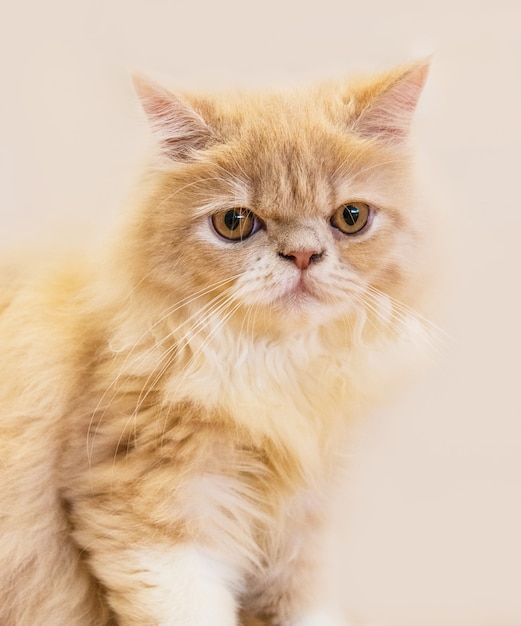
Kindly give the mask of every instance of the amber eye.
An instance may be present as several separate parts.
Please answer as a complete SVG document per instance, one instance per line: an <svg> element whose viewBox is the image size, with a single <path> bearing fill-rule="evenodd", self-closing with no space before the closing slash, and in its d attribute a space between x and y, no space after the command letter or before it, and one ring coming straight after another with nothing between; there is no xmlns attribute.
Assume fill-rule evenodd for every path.
<svg viewBox="0 0 521 626"><path fill-rule="evenodd" d="M331 225L346 234L358 234L368 223L371 212L369 205L362 202L355 202L342 205L337 209L331 218Z"/></svg>
<svg viewBox="0 0 521 626"><path fill-rule="evenodd" d="M231 241L241 241L249 237L254 231L256 224L256 219L254 214L248 209L240 207L218 212L212 216L212 224L216 232L222 237Z"/></svg>

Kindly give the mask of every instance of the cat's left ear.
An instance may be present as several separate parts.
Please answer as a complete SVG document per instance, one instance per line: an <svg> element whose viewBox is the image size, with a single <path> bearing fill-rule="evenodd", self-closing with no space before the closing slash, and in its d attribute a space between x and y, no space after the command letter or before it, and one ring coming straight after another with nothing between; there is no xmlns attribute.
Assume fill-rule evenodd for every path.
<svg viewBox="0 0 521 626"><path fill-rule="evenodd" d="M215 140L213 133L202 117L186 102L161 86L140 75L133 75L132 79L134 88L151 126L153 134L159 144L162 156L168 160L179 161L187 161L198 150L203 149Z"/></svg>
<svg viewBox="0 0 521 626"><path fill-rule="evenodd" d="M362 136L384 141L391 144L401 144L408 136L414 111L416 107L427 77L429 68L429 59L417 64L396 70L385 75L376 81L365 86L357 103L358 111L353 130Z"/></svg>

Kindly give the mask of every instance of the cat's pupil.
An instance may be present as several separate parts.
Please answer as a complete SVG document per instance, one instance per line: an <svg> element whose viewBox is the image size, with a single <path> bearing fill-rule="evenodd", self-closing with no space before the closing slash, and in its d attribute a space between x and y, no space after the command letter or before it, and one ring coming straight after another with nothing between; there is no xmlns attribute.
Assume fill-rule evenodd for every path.
<svg viewBox="0 0 521 626"><path fill-rule="evenodd" d="M240 226L241 220L245 218L245 215L243 215L234 210L229 210L231 211L227 211L224 217L224 221L227 228L232 231L237 229Z"/></svg>
<svg viewBox="0 0 521 626"><path fill-rule="evenodd" d="M359 218L360 212L358 208L352 205L347 205L344 209L343 213L343 217L346 223L350 226L354 226Z"/></svg>

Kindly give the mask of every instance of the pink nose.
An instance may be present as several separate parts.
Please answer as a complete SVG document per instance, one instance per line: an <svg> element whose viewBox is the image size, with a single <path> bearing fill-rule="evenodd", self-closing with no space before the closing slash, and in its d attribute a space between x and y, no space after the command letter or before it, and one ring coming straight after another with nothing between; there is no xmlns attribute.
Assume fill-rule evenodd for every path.
<svg viewBox="0 0 521 626"><path fill-rule="evenodd" d="M311 263L319 261L323 257L323 252L318 252L314 250L301 250L297 251L292 251L286 254L284 253L278 253L281 257L294 262L298 269L302 270L306 270Z"/></svg>

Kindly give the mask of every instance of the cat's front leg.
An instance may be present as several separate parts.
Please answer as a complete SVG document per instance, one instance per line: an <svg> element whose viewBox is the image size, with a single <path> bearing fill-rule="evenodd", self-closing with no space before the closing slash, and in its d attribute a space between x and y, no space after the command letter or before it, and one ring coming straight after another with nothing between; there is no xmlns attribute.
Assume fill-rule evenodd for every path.
<svg viewBox="0 0 521 626"><path fill-rule="evenodd" d="M285 591L280 596L278 600L276 612L272 614L266 619L266 623L270 626L350 626L344 618L339 611L326 605L320 605L312 602L302 600L298 595L294 595Z"/></svg>
<svg viewBox="0 0 521 626"><path fill-rule="evenodd" d="M348 626L328 588L326 569L326 553L325 542L327 526L321 514L323 507L317 505L313 498L303 494L300 500L295 498L293 513L287 532L286 540L279 545L277 555L261 576L256 579L251 586L246 601L255 614L262 616L268 626Z"/></svg>
<svg viewBox="0 0 521 626"><path fill-rule="evenodd" d="M94 568L108 589L109 602L118 617L118 625L127 626L238 626L238 609L234 591L237 586L237 579L232 570L199 546L185 544L172 547L160 545L126 550L116 554L98 555L93 561Z"/></svg>
<svg viewBox="0 0 521 626"><path fill-rule="evenodd" d="M276 576L266 578L260 591L258 587L253 600L250 595L249 602L252 610L263 618L265 623L270 626L348 626L348 622L344 618L339 610L334 607L335 603L327 598L328 594L321 590L320 576L314 563L307 560L298 560L290 566L286 565Z"/></svg>

